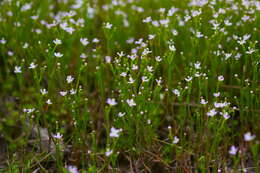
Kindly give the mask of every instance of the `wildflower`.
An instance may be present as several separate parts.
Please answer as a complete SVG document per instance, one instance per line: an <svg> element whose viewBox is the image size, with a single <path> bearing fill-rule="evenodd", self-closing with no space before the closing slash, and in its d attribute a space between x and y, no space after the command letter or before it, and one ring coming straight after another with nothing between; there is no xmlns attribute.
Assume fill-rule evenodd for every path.
<svg viewBox="0 0 260 173"><path fill-rule="evenodd" d="M111 106L113 106L117 105L117 103L115 99L113 98L108 98L106 102L108 104Z"/></svg>
<svg viewBox="0 0 260 173"><path fill-rule="evenodd" d="M33 69L37 67L37 65L33 62L31 63L30 64L29 69Z"/></svg>
<svg viewBox="0 0 260 173"><path fill-rule="evenodd" d="M179 138L176 136L174 136L173 144L177 144L179 142Z"/></svg>
<svg viewBox="0 0 260 173"><path fill-rule="evenodd" d="M244 140L246 141L250 141L254 139L255 139L256 136L251 134L251 132L248 132L244 134Z"/></svg>
<svg viewBox="0 0 260 173"><path fill-rule="evenodd" d="M52 103L50 99L49 99L45 102L49 105L53 104Z"/></svg>
<svg viewBox="0 0 260 173"><path fill-rule="evenodd" d="M205 105L209 102L205 100L206 99L201 98L200 102L201 104Z"/></svg>
<svg viewBox="0 0 260 173"><path fill-rule="evenodd" d="M211 109L208 113L207 111L207 116L213 117L213 116L217 114L217 111L215 109Z"/></svg>
<svg viewBox="0 0 260 173"><path fill-rule="evenodd" d="M62 139L63 135L58 132L59 133L57 133L54 135L52 136L57 139Z"/></svg>
<svg viewBox="0 0 260 173"><path fill-rule="evenodd" d="M136 106L136 104L134 100L132 99L127 99L126 101L129 106L131 107Z"/></svg>
<svg viewBox="0 0 260 173"><path fill-rule="evenodd" d="M118 115L118 117L122 117L127 113L123 112L119 112Z"/></svg>
<svg viewBox="0 0 260 173"><path fill-rule="evenodd" d="M60 91L60 95L62 96L66 96L67 95L67 91Z"/></svg>
<svg viewBox="0 0 260 173"><path fill-rule="evenodd" d="M70 91L71 96L72 95L76 94L76 90L72 88Z"/></svg>
<svg viewBox="0 0 260 173"><path fill-rule="evenodd" d="M28 48L29 46L29 44L28 43L24 43L23 48L24 49Z"/></svg>
<svg viewBox="0 0 260 173"><path fill-rule="evenodd" d="M106 24L105 22L105 28L110 29L111 29L113 25L107 22Z"/></svg>
<svg viewBox="0 0 260 173"><path fill-rule="evenodd" d="M148 82L150 80L146 77L148 76L142 76L142 82Z"/></svg>
<svg viewBox="0 0 260 173"><path fill-rule="evenodd" d="M85 59L87 57L85 53L82 53L80 56L80 58Z"/></svg>
<svg viewBox="0 0 260 173"><path fill-rule="evenodd" d="M224 81L224 76L220 75L222 76L218 76L218 81Z"/></svg>
<svg viewBox="0 0 260 173"><path fill-rule="evenodd" d="M22 73L21 68L20 66L15 66L14 74L15 73Z"/></svg>
<svg viewBox="0 0 260 173"><path fill-rule="evenodd" d="M59 52L54 52L54 56L59 58L63 56L64 55Z"/></svg>
<svg viewBox="0 0 260 173"><path fill-rule="evenodd" d="M153 72L153 67L151 66L147 66L147 70L150 72Z"/></svg>
<svg viewBox="0 0 260 173"><path fill-rule="evenodd" d="M89 42L87 38L80 38L80 42L85 46L89 44Z"/></svg>
<svg viewBox="0 0 260 173"><path fill-rule="evenodd" d="M227 119L226 120L230 118L230 115L226 112L224 112L222 116L225 118L223 119Z"/></svg>
<svg viewBox="0 0 260 173"><path fill-rule="evenodd" d="M236 154L238 150L234 145L232 146L231 147L229 151L229 154L232 155L236 155Z"/></svg>
<svg viewBox="0 0 260 173"><path fill-rule="evenodd" d="M67 169L69 173L78 173L79 172L76 166L70 165L66 167L68 168Z"/></svg>
<svg viewBox="0 0 260 173"><path fill-rule="evenodd" d="M40 89L40 91L42 95L45 95L49 92L45 89Z"/></svg>
<svg viewBox="0 0 260 173"><path fill-rule="evenodd" d="M173 89L172 92L179 97L180 95L180 91L177 89Z"/></svg>
<svg viewBox="0 0 260 173"><path fill-rule="evenodd" d="M216 92L218 93L213 93L214 98L215 97L219 97L220 96L220 92Z"/></svg>
<svg viewBox="0 0 260 173"><path fill-rule="evenodd" d="M62 44L62 41L56 38L57 39L53 40L53 42L55 45L59 45Z"/></svg>
<svg viewBox="0 0 260 173"><path fill-rule="evenodd" d="M107 157L111 155L113 152L113 150L111 150L108 148L105 153L105 154Z"/></svg>
<svg viewBox="0 0 260 173"><path fill-rule="evenodd" d="M110 129L110 135L108 135L112 138L116 138L119 137L119 133L123 130L121 129L117 129L113 127Z"/></svg>
<svg viewBox="0 0 260 173"><path fill-rule="evenodd" d="M176 49L174 45L172 44L173 45L169 45L169 49L174 52L175 50L176 52Z"/></svg>
<svg viewBox="0 0 260 173"><path fill-rule="evenodd" d="M70 74L69 77L68 75L66 79L67 83L72 83L74 79Z"/></svg>

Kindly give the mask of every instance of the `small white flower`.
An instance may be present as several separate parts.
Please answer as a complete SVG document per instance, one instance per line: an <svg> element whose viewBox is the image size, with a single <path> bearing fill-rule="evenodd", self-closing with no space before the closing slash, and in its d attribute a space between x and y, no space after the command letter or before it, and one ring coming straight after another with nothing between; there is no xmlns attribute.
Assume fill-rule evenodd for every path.
<svg viewBox="0 0 260 173"><path fill-rule="evenodd" d="M68 165L70 166L67 166L67 169L69 173L78 173L79 172L77 167L72 165Z"/></svg>
<svg viewBox="0 0 260 173"><path fill-rule="evenodd" d="M108 98L106 102L107 102L107 104L111 105L109 106L113 106L117 105L117 103L115 99L113 98Z"/></svg>
<svg viewBox="0 0 260 173"><path fill-rule="evenodd" d="M87 57L85 53L81 53L80 58L85 59Z"/></svg>
<svg viewBox="0 0 260 173"><path fill-rule="evenodd" d="M49 99L45 102L49 105L53 104L52 103L50 99Z"/></svg>
<svg viewBox="0 0 260 173"><path fill-rule="evenodd" d="M76 90L75 89L71 89L70 92L71 96L72 95L76 94Z"/></svg>
<svg viewBox="0 0 260 173"><path fill-rule="evenodd" d="M128 83L131 84L135 82L135 81L130 75Z"/></svg>
<svg viewBox="0 0 260 173"><path fill-rule="evenodd" d="M255 139L256 135L252 135L251 132L248 132L244 134L244 140L246 141L250 141L254 139Z"/></svg>
<svg viewBox="0 0 260 173"><path fill-rule="evenodd" d="M218 81L224 81L224 76L220 75L222 76L218 76Z"/></svg>
<svg viewBox="0 0 260 173"><path fill-rule="evenodd" d="M176 136L174 136L173 144L177 144L179 142L179 138Z"/></svg>
<svg viewBox="0 0 260 173"><path fill-rule="evenodd" d="M40 89L40 91L42 95L45 95L49 92L45 89Z"/></svg>
<svg viewBox="0 0 260 173"><path fill-rule="evenodd" d="M54 135L52 136L57 139L62 139L63 135L58 132L59 133L57 133Z"/></svg>
<svg viewBox="0 0 260 173"><path fill-rule="evenodd" d="M33 62L31 63L30 64L29 69L33 69L37 67L37 65Z"/></svg>
<svg viewBox="0 0 260 173"><path fill-rule="evenodd" d="M20 66L15 66L14 74L15 73L22 73L21 68Z"/></svg>
<svg viewBox="0 0 260 173"><path fill-rule="evenodd" d="M59 58L62 57L64 57L62 56L64 55L59 52L54 52L54 56Z"/></svg>
<svg viewBox="0 0 260 173"><path fill-rule="evenodd" d="M232 155L236 155L236 154L238 150L235 146L231 146L230 151L229 149L229 154Z"/></svg>
<svg viewBox="0 0 260 173"><path fill-rule="evenodd" d="M110 135L108 135L112 138L116 138L119 137L119 133L123 130L121 129L117 129L113 127L110 129Z"/></svg>
<svg viewBox="0 0 260 173"><path fill-rule="evenodd" d="M153 67L151 66L147 66L147 70L150 72L153 72Z"/></svg>
<svg viewBox="0 0 260 173"><path fill-rule="evenodd" d="M209 102L204 99L202 97L200 103L204 105L205 105Z"/></svg>
<svg viewBox="0 0 260 173"><path fill-rule="evenodd" d="M213 117L214 116L218 113L217 112L215 109L211 109L208 113L207 111L207 116Z"/></svg>
<svg viewBox="0 0 260 173"><path fill-rule="evenodd" d="M69 77L68 75L66 79L67 83L72 83L74 79L70 74Z"/></svg>
<svg viewBox="0 0 260 173"><path fill-rule="evenodd" d="M169 49L174 52L175 50L176 52L176 49L174 45L172 44L173 45L169 45Z"/></svg>
<svg viewBox="0 0 260 173"><path fill-rule="evenodd" d="M62 41L56 38L57 39L53 40L53 42L55 45L59 45L62 44Z"/></svg>
<svg viewBox="0 0 260 173"><path fill-rule="evenodd" d="M142 76L142 82L148 82L150 80L146 77L148 76Z"/></svg>
<svg viewBox="0 0 260 173"><path fill-rule="evenodd" d="M180 96L180 91L177 89L173 89L172 91L175 95Z"/></svg>
<svg viewBox="0 0 260 173"><path fill-rule="evenodd" d="M223 115L224 119L226 119L226 120L230 118L230 115L226 112L224 112Z"/></svg>
<svg viewBox="0 0 260 173"><path fill-rule="evenodd" d="M89 44L89 42L87 38L80 38L80 42L85 46Z"/></svg>
<svg viewBox="0 0 260 173"><path fill-rule="evenodd" d="M126 101L129 106L131 107L136 106L136 104L134 100L132 99L127 99Z"/></svg>
<svg viewBox="0 0 260 173"><path fill-rule="evenodd" d="M62 96L66 96L67 95L67 91L60 91L60 95Z"/></svg>
<svg viewBox="0 0 260 173"><path fill-rule="evenodd" d="M118 115L118 117L122 117L127 113L123 112L119 112Z"/></svg>
<svg viewBox="0 0 260 173"><path fill-rule="evenodd" d="M111 150L108 148L105 153L105 154L107 157L111 155L113 152L113 150Z"/></svg>
<svg viewBox="0 0 260 173"><path fill-rule="evenodd" d="M215 97L219 97L220 96L220 92L216 92L218 93L213 93L214 98Z"/></svg>
<svg viewBox="0 0 260 173"><path fill-rule="evenodd" d="M98 43L100 40L96 38L95 38L91 41L94 43Z"/></svg>
<svg viewBox="0 0 260 173"><path fill-rule="evenodd" d="M105 22L105 28L110 29L111 29L113 25L107 22L106 24Z"/></svg>
<svg viewBox="0 0 260 173"><path fill-rule="evenodd" d="M162 60L162 58L160 56L156 56L155 58L157 62L163 61Z"/></svg>

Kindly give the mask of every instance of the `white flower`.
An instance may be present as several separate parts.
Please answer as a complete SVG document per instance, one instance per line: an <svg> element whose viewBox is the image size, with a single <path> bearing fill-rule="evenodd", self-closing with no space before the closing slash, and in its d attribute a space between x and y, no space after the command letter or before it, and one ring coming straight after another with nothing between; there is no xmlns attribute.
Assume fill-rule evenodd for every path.
<svg viewBox="0 0 260 173"><path fill-rule="evenodd" d="M59 58L63 56L64 55L59 52L54 52L54 56Z"/></svg>
<svg viewBox="0 0 260 173"><path fill-rule="evenodd" d="M215 97L219 97L220 96L220 92L216 92L218 93L213 93L214 98Z"/></svg>
<svg viewBox="0 0 260 173"><path fill-rule="evenodd" d="M98 43L100 40L96 38L95 38L91 41L94 43Z"/></svg>
<svg viewBox="0 0 260 173"><path fill-rule="evenodd" d="M14 74L15 73L22 73L21 68L20 66L15 66Z"/></svg>
<svg viewBox="0 0 260 173"><path fill-rule="evenodd" d="M60 91L60 95L62 96L66 96L67 95L67 91Z"/></svg>
<svg viewBox="0 0 260 173"><path fill-rule="evenodd" d="M53 42L55 45L59 45L62 44L61 40L60 40L56 38L57 39L53 40Z"/></svg>
<svg viewBox="0 0 260 173"><path fill-rule="evenodd" d="M224 81L224 76L220 75L222 76L218 76L218 81Z"/></svg>
<svg viewBox="0 0 260 173"><path fill-rule="evenodd" d="M105 28L110 29L111 29L113 25L107 22L106 24L105 22Z"/></svg>
<svg viewBox="0 0 260 173"><path fill-rule="evenodd" d="M72 95L76 94L76 90L72 88L70 91L71 96Z"/></svg>
<svg viewBox="0 0 260 173"><path fill-rule="evenodd" d="M162 58L160 56L156 56L155 58L157 62L163 61L162 60Z"/></svg>
<svg viewBox="0 0 260 173"><path fill-rule="evenodd" d="M226 120L230 118L230 116L226 111L225 113L224 111L223 116Z"/></svg>
<svg viewBox="0 0 260 173"><path fill-rule="evenodd" d="M52 103L50 99L49 99L45 102L49 105L53 104Z"/></svg>
<svg viewBox="0 0 260 173"><path fill-rule="evenodd" d="M213 117L213 116L217 114L217 111L215 109L211 109L208 113L207 111L207 116Z"/></svg>
<svg viewBox="0 0 260 173"><path fill-rule="evenodd" d="M37 67L37 65L33 62L31 63L30 64L29 69L33 69Z"/></svg>
<svg viewBox="0 0 260 173"><path fill-rule="evenodd" d="M256 136L251 134L251 132L248 132L244 134L244 140L246 141L250 141L254 139L255 139Z"/></svg>
<svg viewBox="0 0 260 173"><path fill-rule="evenodd" d="M66 79L67 83L72 83L74 79L70 74L69 77L68 75Z"/></svg>
<svg viewBox="0 0 260 173"><path fill-rule="evenodd" d="M204 99L202 97L200 103L204 105L208 103L209 102Z"/></svg>
<svg viewBox="0 0 260 173"><path fill-rule="evenodd" d="M66 167L68 168L67 169L69 173L78 173L79 172L76 166L70 165Z"/></svg>
<svg viewBox="0 0 260 173"><path fill-rule="evenodd" d="M135 80L130 76L129 79L128 83L130 84L134 83Z"/></svg>
<svg viewBox="0 0 260 173"><path fill-rule="evenodd" d="M176 136L174 136L173 144L177 144L179 142L179 138Z"/></svg>
<svg viewBox="0 0 260 173"><path fill-rule="evenodd" d="M150 80L146 77L148 76L142 76L142 82L148 82Z"/></svg>
<svg viewBox="0 0 260 173"><path fill-rule="evenodd" d="M118 115L118 117L122 117L127 113L123 112L119 112Z"/></svg>
<svg viewBox="0 0 260 173"><path fill-rule="evenodd" d="M229 154L232 155L236 155L236 154L238 150L235 146L231 146L230 151L229 149Z"/></svg>
<svg viewBox="0 0 260 173"><path fill-rule="evenodd" d="M113 150L111 150L108 148L105 153L105 154L107 157L111 155L113 152Z"/></svg>
<svg viewBox="0 0 260 173"><path fill-rule="evenodd" d="M111 106L113 106L117 105L117 103L115 99L113 98L108 98L106 102L108 104Z"/></svg>
<svg viewBox="0 0 260 173"><path fill-rule="evenodd" d="M129 106L131 107L136 106L136 104L134 100L132 99L127 99L126 101Z"/></svg>
<svg viewBox="0 0 260 173"><path fill-rule="evenodd" d="M87 57L85 53L81 53L80 58L85 59Z"/></svg>
<svg viewBox="0 0 260 173"><path fill-rule="evenodd" d="M42 95L45 95L49 92L45 89L40 89L40 91Z"/></svg>
<svg viewBox="0 0 260 173"><path fill-rule="evenodd" d="M176 49L174 45L169 45L169 49L174 52L175 50L176 52Z"/></svg>
<svg viewBox="0 0 260 173"><path fill-rule="evenodd" d="M153 67L151 66L147 66L147 70L150 72L153 72Z"/></svg>
<svg viewBox="0 0 260 173"><path fill-rule="evenodd" d="M172 91L175 95L180 96L180 91L177 89L173 89Z"/></svg>
<svg viewBox="0 0 260 173"><path fill-rule="evenodd" d="M89 42L87 38L80 38L80 42L85 46L89 44Z"/></svg>
<svg viewBox="0 0 260 173"><path fill-rule="evenodd" d="M108 135L112 138L116 138L119 137L119 133L123 130L121 129L117 129L113 127L110 129L110 135Z"/></svg>
<svg viewBox="0 0 260 173"><path fill-rule="evenodd" d="M57 133L54 135L52 136L57 139L62 139L63 135L58 132L59 133Z"/></svg>

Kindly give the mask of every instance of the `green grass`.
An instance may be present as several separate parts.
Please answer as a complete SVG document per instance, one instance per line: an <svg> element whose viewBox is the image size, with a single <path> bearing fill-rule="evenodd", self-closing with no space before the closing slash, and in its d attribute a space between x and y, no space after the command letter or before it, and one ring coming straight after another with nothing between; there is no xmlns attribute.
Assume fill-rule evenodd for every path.
<svg viewBox="0 0 260 173"><path fill-rule="evenodd" d="M260 30L260 2L252 0L209 1L167 0L130 0L96 1L92 0L72 1L61 0L57 1L1 0L0 5L0 147L0 172L80 172L84 173L105 172L231 172L259 172L260 168L260 57L259 50Z"/></svg>

